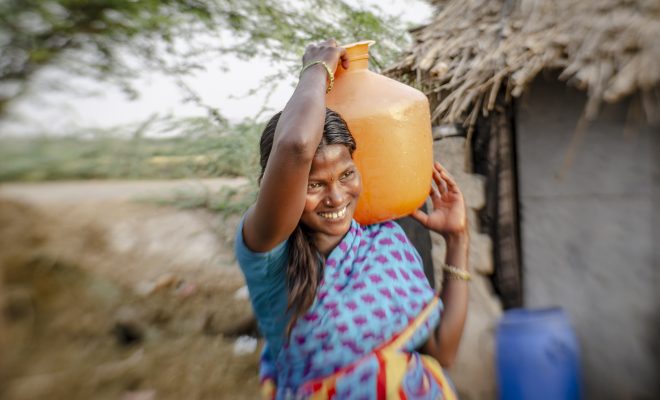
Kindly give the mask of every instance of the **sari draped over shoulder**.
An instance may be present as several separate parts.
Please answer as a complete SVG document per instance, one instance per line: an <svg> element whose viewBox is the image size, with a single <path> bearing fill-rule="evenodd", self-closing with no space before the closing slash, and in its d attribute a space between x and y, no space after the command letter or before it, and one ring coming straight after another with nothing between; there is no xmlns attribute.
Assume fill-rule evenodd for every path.
<svg viewBox="0 0 660 400"><path fill-rule="evenodd" d="M350 230L325 260L322 279L316 293L315 301L308 311L299 318L275 359L266 348L262 354L261 377L267 391L272 390L271 395L278 399L307 397L309 387L304 384L344 371L352 365L359 365L362 370L345 380L342 387L336 387L336 398L380 398L376 395L379 380L378 365L371 367L359 362L393 339L413 323L423 309L428 315L413 328L406 329L409 333L400 346L413 362L418 355L414 351L423 344L439 322L442 305L430 286L424 273L421 258L400 227L392 221L363 227L353 220ZM412 381L406 383L410 392L421 393ZM408 398L443 398L427 392L429 396ZM414 373L405 380L415 380Z"/></svg>

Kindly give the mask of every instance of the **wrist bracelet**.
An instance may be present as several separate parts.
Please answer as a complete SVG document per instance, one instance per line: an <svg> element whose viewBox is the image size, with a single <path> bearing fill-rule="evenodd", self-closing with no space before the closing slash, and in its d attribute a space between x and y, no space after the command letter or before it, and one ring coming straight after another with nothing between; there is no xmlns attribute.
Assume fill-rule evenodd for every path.
<svg viewBox="0 0 660 400"><path fill-rule="evenodd" d="M325 69L326 70L329 82L328 86L326 89L326 93L328 93L332 90L334 82L334 75L330 68L329 67L324 61L319 60L311 62L302 68L300 73L299 76L302 76L303 72L309 68L317 64L321 64Z"/></svg>
<svg viewBox="0 0 660 400"><path fill-rule="evenodd" d="M459 280L470 281L472 277L470 273L464 269L453 266L446 264L444 264L442 268L446 273L446 277L449 279L454 279Z"/></svg>

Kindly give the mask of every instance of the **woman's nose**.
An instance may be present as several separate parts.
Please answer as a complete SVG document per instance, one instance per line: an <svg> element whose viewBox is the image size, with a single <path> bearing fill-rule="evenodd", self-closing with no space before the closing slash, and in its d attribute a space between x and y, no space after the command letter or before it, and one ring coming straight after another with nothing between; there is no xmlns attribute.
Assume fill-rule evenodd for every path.
<svg viewBox="0 0 660 400"><path fill-rule="evenodd" d="M329 207L334 207L342 205L344 201L345 194L340 185L334 184L336 185L330 185L328 194L325 200L325 205Z"/></svg>

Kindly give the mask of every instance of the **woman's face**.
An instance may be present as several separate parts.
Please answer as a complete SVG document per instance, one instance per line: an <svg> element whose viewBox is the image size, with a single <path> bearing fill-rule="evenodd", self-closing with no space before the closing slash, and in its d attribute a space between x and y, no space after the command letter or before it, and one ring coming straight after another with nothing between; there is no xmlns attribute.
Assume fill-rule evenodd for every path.
<svg viewBox="0 0 660 400"><path fill-rule="evenodd" d="M308 181L306 202L301 221L305 225L315 234L320 234L338 239L342 238L349 229L362 188L360 176L347 147L339 144L322 146L317 152L312 163Z"/></svg>

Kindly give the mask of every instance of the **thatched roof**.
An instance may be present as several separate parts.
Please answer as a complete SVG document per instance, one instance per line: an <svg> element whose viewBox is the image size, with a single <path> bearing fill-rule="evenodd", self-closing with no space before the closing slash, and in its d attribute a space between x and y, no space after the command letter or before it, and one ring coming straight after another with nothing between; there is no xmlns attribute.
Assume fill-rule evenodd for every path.
<svg viewBox="0 0 660 400"><path fill-rule="evenodd" d="M639 91L648 118L653 119L660 107L660 0L452 0L435 2L439 10L431 24L412 31L416 41L411 51L401 61L386 72L390 76L410 82L421 88L431 98L433 123L460 123L472 127L480 111L486 113L493 109L498 92L503 88L507 98L520 95L535 76L542 70L559 70L559 78L588 92L588 100L584 115L588 118L595 116L602 101L613 102Z"/></svg>

